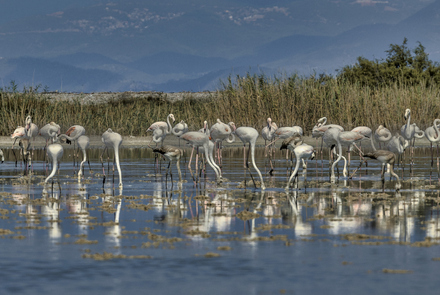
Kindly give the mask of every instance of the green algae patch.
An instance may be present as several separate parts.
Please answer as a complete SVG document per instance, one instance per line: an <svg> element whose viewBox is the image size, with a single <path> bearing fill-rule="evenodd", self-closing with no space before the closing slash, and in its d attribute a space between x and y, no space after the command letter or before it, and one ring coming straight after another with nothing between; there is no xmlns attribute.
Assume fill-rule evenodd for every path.
<svg viewBox="0 0 440 295"><path fill-rule="evenodd" d="M212 252L209 252L203 255L196 254L195 256L202 256L206 258L209 258L220 257L220 254Z"/></svg>
<svg viewBox="0 0 440 295"><path fill-rule="evenodd" d="M252 219L254 219L260 217L260 215L259 214L248 211L242 211L238 213L237 212L236 217L237 217L242 220L245 221Z"/></svg>
<svg viewBox="0 0 440 295"><path fill-rule="evenodd" d="M227 246L220 246L216 248L218 249L216 250L223 251L231 251L232 249L231 247Z"/></svg>
<svg viewBox="0 0 440 295"><path fill-rule="evenodd" d="M99 261L111 260L118 259L151 259L154 257L147 255L130 255L116 254L105 252L101 253L103 254L98 253L92 254L84 254L83 253L82 258L91 259Z"/></svg>
<svg viewBox="0 0 440 295"><path fill-rule="evenodd" d="M82 244L80 245L89 244L96 244L99 242L96 240L88 240L84 238L81 238L77 240L73 243L76 244Z"/></svg>
<svg viewBox="0 0 440 295"><path fill-rule="evenodd" d="M14 234L14 232L10 230L6 229L0 229L0 235L10 235Z"/></svg>
<svg viewBox="0 0 440 295"><path fill-rule="evenodd" d="M398 274L410 274L414 272L410 270L394 269L383 269L382 271L383 273Z"/></svg>

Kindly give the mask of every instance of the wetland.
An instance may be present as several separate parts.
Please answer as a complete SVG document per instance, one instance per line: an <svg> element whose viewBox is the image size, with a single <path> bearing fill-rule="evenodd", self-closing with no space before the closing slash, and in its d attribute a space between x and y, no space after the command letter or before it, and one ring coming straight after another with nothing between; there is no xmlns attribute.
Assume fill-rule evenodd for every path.
<svg viewBox="0 0 440 295"><path fill-rule="evenodd" d="M306 183L300 169L299 182L289 190L284 190L289 174L285 154L277 150L274 158L275 172L271 177L261 142L256 148L256 162L263 174L267 190L256 189L248 172L243 167L243 151L240 145L226 146L223 152L223 183L217 185L214 172L208 167L199 174L198 183L187 167L190 150L182 144L186 154L181 162L183 182L179 184L176 167L172 165L173 181L166 174L167 162L162 160L158 169L153 151L140 143L124 145L120 152L124 189L118 189L117 175L113 179L112 162L104 164L106 180L103 184L103 169L99 157L103 149L97 145L89 149L90 167L86 164L83 178L79 182L72 161L72 149L66 146L59 172L52 183L44 185L46 170L41 146L35 150L33 172L25 176L19 162L16 168L12 149L4 149L5 161L0 167L0 224L2 293L90 294L106 292L110 294L145 292L192 294L196 293L225 294L337 294L342 292L350 294L436 294L438 286L437 274L440 270L440 234L439 219L440 187L437 167L431 168L430 148L417 147L413 168L408 163L395 169L402 180L402 188L397 193L394 188L395 180L386 175L384 184L380 178L380 163L371 160L350 179L340 176L336 183L329 182L328 160L325 153L308 162ZM359 158L353 155L350 172L359 166Z"/></svg>

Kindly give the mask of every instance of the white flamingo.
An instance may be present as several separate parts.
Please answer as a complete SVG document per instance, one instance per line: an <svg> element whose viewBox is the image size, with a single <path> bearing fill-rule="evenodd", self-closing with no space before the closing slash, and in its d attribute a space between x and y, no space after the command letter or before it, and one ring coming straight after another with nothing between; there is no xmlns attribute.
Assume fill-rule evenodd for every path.
<svg viewBox="0 0 440 295"><path fill-rule="evenodd" d="M103 162L102 157L104 153L107 149L112 148L114 151L114 161L116 164L119 176L119 188L122 188L123 186L122 180L122 176L119 159L119 149L122 143L122 136L118 133L114 132L109 128L107 131L102 134L102 142L104 143L105 147L103 152L101 155L101 162L102 162L104 178L103 183L105 183L105 174Z"/></svg>
<svg viewBox="0 0 440 295"><path fill-rule="evenodd" d="M258 131L254 128L250 127L239 127L235 130L234 134L238 136L243 143L243 156L245 159L245 153L246 143L248 143L250 148L252 165L257 172L260 178L261 184L261 189L264 191L265 187L262 175L255 162L255 144L257 139L259 135ZM250 171L248 162L249 154L248 155L246 162L244 166ZM252 180L253 178L251 174ZM254 184L255 186L255 181Z"/></svg>
<svg viewBox="0 0 440 295"><path fill-rule="evenodd" d="M52 171L49 176L45 179L45 183L47 183L56 173L57 172L59 163L63 154L63 148L60 144L56 143L49 145L47 149L48 156L50 160L52 163Z"/></svg>

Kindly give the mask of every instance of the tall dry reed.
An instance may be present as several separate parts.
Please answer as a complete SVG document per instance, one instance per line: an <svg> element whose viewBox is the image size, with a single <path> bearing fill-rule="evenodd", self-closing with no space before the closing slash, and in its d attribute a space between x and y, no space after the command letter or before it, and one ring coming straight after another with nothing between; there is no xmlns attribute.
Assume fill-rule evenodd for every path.
<svg viewBox="0 0 440 295"><path fill-rule="evenodd" d="M198 130L206 119L212 125L218 118L225 122L233 121L238 126L251 126L261 130L269 116L280 126L300 125L308 134L320 117L326 116L329 123L340 124L347 130L362 125L374 128L384 123L392 130L398 130L404 123L403 115L406 108L412 109L412 120L422 129L430 126L435 118L439 118L440 102L440 89L435 85L427 87L423 84L415 86L396 86L402 83L379 88L372 88L335 79L302 78L295 75L288 77L268 77L264 75L247 75L243 77L229 78L223 82L221 89L212 95L212 99L202 100L193 98L190 92L185 100L172 103L162 98L153 98L147 95L142 98L132 99L128 97L105 104L83 105L78 102L55 101L34 92L22 92L0 91L1 108L0 115L0 135L10 135L16 127L23 124L26 116L30 113L34 122L40 127L51 121L61 124L63 132L73 124L82 124L90 135L100 135L109 127L124 135L144 136L147 128L155 121L164 121L169 113L173 113L177 121L186 120L191 130Z"/></svg>

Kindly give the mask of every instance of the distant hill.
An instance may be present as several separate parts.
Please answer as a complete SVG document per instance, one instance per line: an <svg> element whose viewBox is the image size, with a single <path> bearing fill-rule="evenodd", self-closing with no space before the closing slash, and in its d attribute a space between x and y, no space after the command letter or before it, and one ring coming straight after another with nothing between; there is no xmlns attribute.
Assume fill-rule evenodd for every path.
<svg viewBox="0 0 440 295"><path fill-rule="evenodd" d="M161 91L193 91L214 90L220 77L226 77L235 71L241 73L243 69L264 69L264 73L293 72L306 75L313 73L333 73L337 69L354 62L359 55L369 58L383 58L391 43L400 44L406 36L412 49L418 40L423 44L433 60L440 60L440 0L434 1L393 0L385 1L354 1L350 0L332 1L282 0L266 1L234 0L144 1L84 1L48 0L50 8L42 9L29 0L21 0L28 5L21 15L0 11L0 37L0 78L5 84L11 80L28 85L41 83L55 90L91 92L98 91L156 90Z"/></svg>

